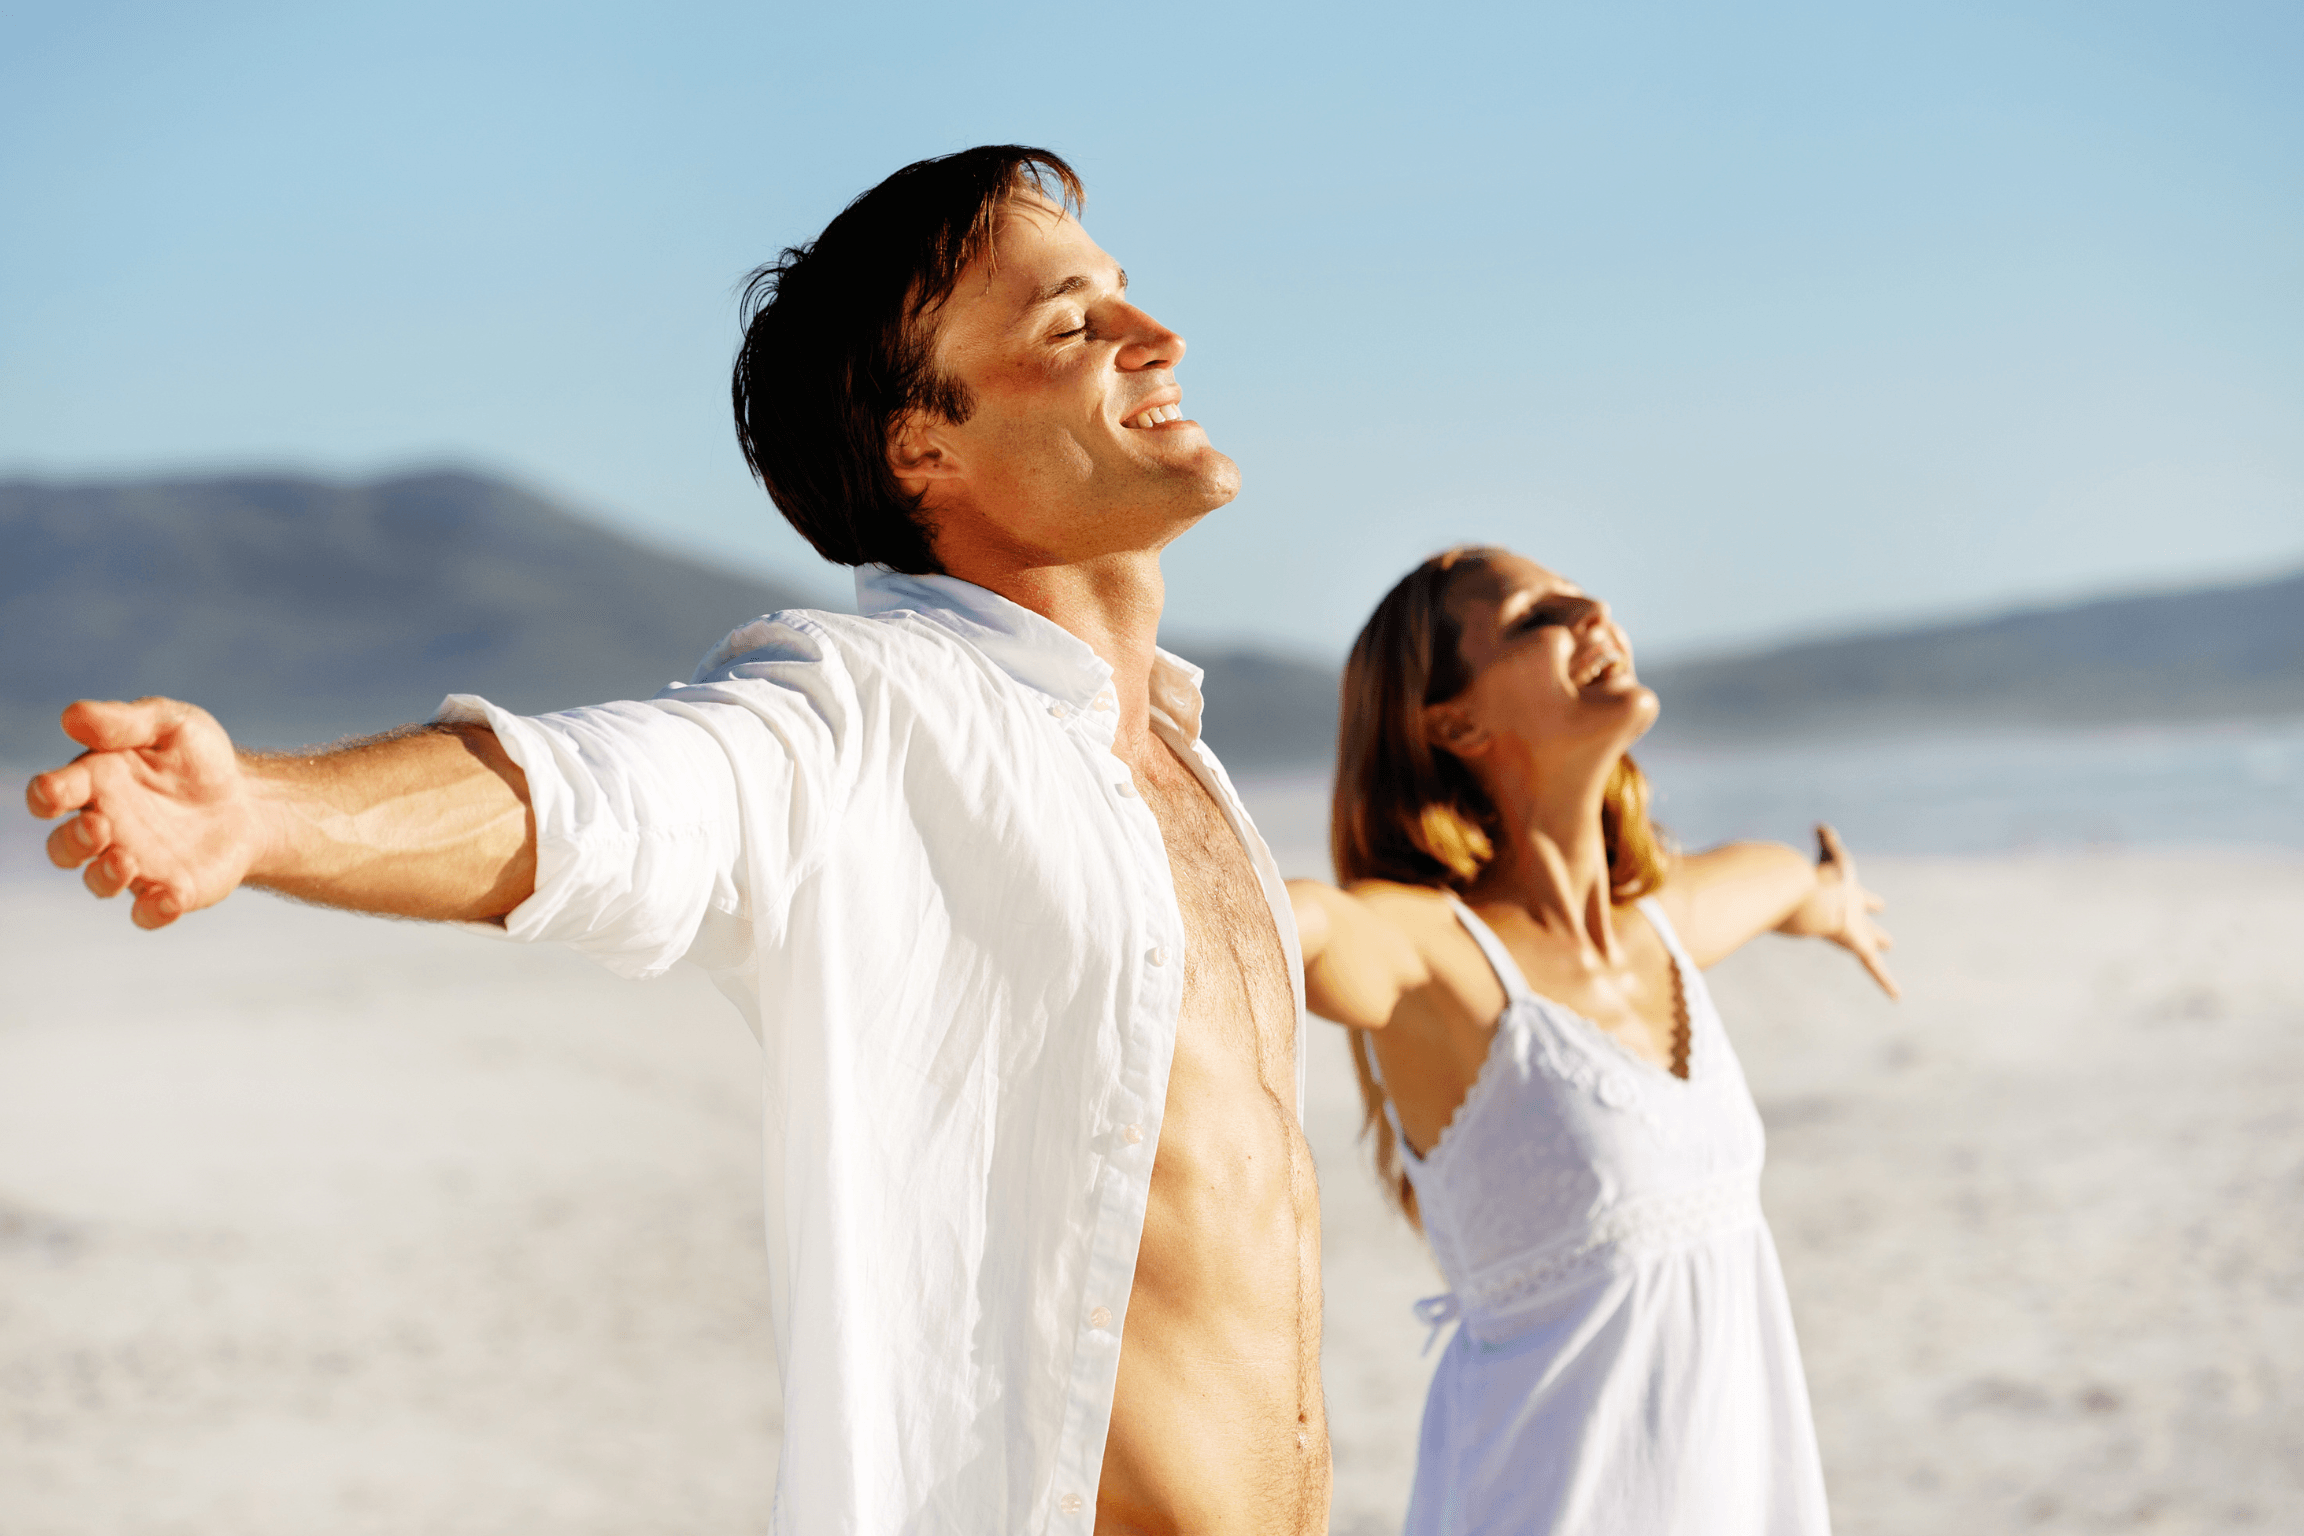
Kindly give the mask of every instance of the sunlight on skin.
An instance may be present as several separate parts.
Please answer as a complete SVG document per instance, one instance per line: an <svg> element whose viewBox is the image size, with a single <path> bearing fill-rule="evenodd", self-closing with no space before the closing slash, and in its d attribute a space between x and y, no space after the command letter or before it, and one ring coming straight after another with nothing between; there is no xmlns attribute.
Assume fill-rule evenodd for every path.
<svg viewBox="0 0 2304 1536"><path fill-rule="evenodd" d="M63 712L63 729L90 750L69 765L35 777L27 787L27 809L42 820L76 812L47 839L48 857L59 868L87 867L83 883L100 898L131 892L133 922L150 930L222 900L243 883L354 910L436 919L491 920L508 912L534 888L534 832L522 775L487 731L464 728L413 729L352 748L312 756L240 753L207 711L175 700L145 699L131 702L79 701Z"/></svg>

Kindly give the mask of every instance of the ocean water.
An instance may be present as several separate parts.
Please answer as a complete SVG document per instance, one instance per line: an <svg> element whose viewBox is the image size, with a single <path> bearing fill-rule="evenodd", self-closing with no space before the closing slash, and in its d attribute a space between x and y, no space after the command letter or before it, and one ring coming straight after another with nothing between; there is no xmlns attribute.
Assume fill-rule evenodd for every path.
<svg viewBox="0 0 2304 1536"><path fill-rule="evenodd" d="M1762 746L1700 747L1657 744L1637 752L1655 791L1654 815L1683 845L1694 848L1739 838L1769 838L1806 846L1818 821L1832 822L1859 856L1864 852L1934 855L2167 847L2304 849L2304 720L2283 722L2029 733L1967 733ZM1239 786L1253 816L1290 874L1325 875L1329 780L1325 768L1241 776ZM22 876L47 869L39 846L48 829L14 808L13 796L0 815L0 875ZM32 768L1 769L15 792Z"/></svg>
<svg viewBox="0 0 2304 1536"><path fill-rule="evenodd" d="M1830 822L1856 853L1939 855L2167 847L2304 849L2304 721L2026 733L1953 733L1851 741L1703 747L1659 744L1636 751L1656 795L1652 815L1686 847L1698 848L1733 839L1764 838L1808 846L1817 822ZM1244 777L1239 786L1261 828L1290 874L1324 874L1329 785L1325 771Z"/></svg>

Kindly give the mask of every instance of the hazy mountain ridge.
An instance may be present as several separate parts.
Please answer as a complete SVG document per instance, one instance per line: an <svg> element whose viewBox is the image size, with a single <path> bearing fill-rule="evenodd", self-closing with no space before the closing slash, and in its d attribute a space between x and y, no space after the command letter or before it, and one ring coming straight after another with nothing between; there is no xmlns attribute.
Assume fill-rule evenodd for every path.
<svg viewBox="0 0 2304 1536"><path fill-rule="evenodd" d="M471 473L439 472L348 484L298 476L224 476L113 483L0 482L0 759L44 760L65 746L54 717L68 699L162 694L199 701L251 744L302 744L425 718L447 692L475 692L523 713L648 694L688 674L710 646L752 616L808 602L799 591L642 546L511 485ZM1234 646L1184 643L1187 655L1210 671L1207 732L1237 767L1325 758L1334 738L1334 672L1317 663Z"/></svg>
<svg viewBox="0 0 2304 1536"><path fill-rule="evenodd" d="M748 617L806 601L795 590L643 546L499 480L443 471L353 485L291 476L206 477L110 484L0 483L0 758L41 761L60 747L54 713L70 697L162 693L201 701L250 743L299 744L424 718L448 691L477 692L524 713L652 693ZM1646 669L1665 702L1661 733L1681 739L1846 735L1913 729L2304 715L2304 574L2230 587L2113 598L1992 618L1805 642ZM1181 638L1168 643L1208 670L1206 735L1238 769L1325 765L1335 749L1338 668L1313 658Z"/></svg>
<svg viewBox="0 0 2304 1536"><path fill-rule="evenodd" d="M426 717L449 691L476 691L526 713L652 691L688 674L708 646L737 622L798 601L794 591L650 550L512 486L471 474L441 472L350 485L293 477L226 477L113 484L0 483L0 725L15 742L29 731L53 734L55 710L72 697L165 694L201 701L250 741L302 742Z"/></svg>
<svg viewBox="0 0 2304 1536"><path fill-rule="evenodd" d="M2280 718L2304 714L2304 572L2268 580L2210 588L2116 596L1971 620L1846 635L1643 669L1665 703L1660 729L1690 738L1872 733L1944 727L2058 727L2215 719Z"/></svg>

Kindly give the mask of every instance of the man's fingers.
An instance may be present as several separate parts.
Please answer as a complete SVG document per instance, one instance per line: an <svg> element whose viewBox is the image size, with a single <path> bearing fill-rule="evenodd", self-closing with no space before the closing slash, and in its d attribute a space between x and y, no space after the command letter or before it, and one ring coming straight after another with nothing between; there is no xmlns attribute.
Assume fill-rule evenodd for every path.
<svg viewBox="0 0 2304 1536"><path fill-rule="evenodd" d="M26 805L31 814L44 821L87 804L94 791L93 775L81 759L64 767L36 776L26 786Z"/></svg>
<svg viewBox="0 0 2304 1536"><path fill-rule="evenodd" d="M1819 823L1816 827L1821 862L1841 863L1846 861L1846 853L1838 833L1829 823Z"/></svg>
<svg viewBox="0 0 2304 1536"><path fill-rule="evenodd" d="M156 696L128 702L88 700L76 701L64 710L59 721L66 735L95 751L116 751L149 746L183 722L192 707L179 701Z"/></svg>
<svg viewBox="0 0 2304 1536"><path fill-rule="evenodd" d="M84 812L52 831L46 842L47 854L53 864L61 868L77 868L109 843L109 827L99 812Z"/></svg>
<svg viewBox="0 0 2304 1536"><path fill-rule="evenodd" d="M164 887L148 884L138 890L130 919L140 928L151 930L167 926L181 915L180 902Z"/></svg>
<svg viewBox="0 0 2304 1536"><path fill-rule="evenodd" d="M108 900L128 886L135 876L135 862L122 850L114 848L107 850L91 863L83 877L83 882L92 894Z"/></svg>

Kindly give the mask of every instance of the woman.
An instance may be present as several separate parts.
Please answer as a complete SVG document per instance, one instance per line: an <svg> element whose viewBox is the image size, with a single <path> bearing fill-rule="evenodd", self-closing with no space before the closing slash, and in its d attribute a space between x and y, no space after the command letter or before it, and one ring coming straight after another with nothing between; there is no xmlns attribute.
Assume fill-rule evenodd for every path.
<svg viewBox="0 0 2304 1536"><path fill-rule="evenodd" d="M1850 949L1893 997L1872 898L1829 827L1817 864L1780 845L1739 844L1685 857L1669 852L1645 818L1646 783L1626 752L1658 711L1605 604L1517 554L1475 547L1429 559L1384 598L1349 661L1332 845L1342 889L1294 881L1312 1008L1349 1027L1381 1173L1412 1221L1419 1220L1453 1292L1419 1306L1435 1327L1460 1316L1426 1405L1408 1532L1807 1533L1827 1530L1824 1494L1802 1375L1776 1255L1757 1205L1763 1128L1699 972L1763 931L1826 937Z"/></svg>

